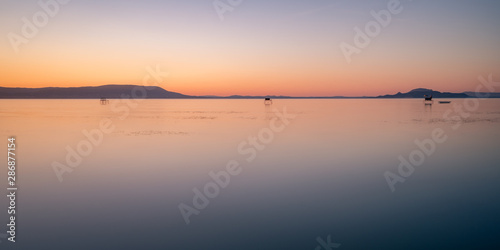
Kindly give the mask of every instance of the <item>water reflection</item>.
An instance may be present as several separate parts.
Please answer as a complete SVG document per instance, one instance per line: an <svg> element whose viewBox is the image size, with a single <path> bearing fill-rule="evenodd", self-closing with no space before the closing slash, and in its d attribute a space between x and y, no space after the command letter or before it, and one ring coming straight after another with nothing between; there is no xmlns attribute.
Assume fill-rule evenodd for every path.
<svg viewBox="0 0 500 250"><path fill-rule="evenodd" d="M101 105L95 100L0 100L0 137L16 135L19 141L19 175L22 182L19 227L20 241L14 246L1 244L4 249L209 249L312 249L318 236L329 235L347 249L422 249L447 247L454 248L486 248L500 229L500 201L496 192L500 187L499 178L500 100L485 100L464 122L459 131L451 130L454 122L443 118L451 105L423 105L421 100L274 100L273 105L265 105L260 100L147 100L140 103L123 119L107 105ZM416 167L412 176L395 194L391 193L383 176L384 171L398 168L398 155L406 156L416 147L414 140L427 138L436 127L443 128L449 137L423 165ZM240 161L243 170L207 207L186 226L178 208L180 202L192 202L194 188L202 188L210 179L209 172L222 170L230 159ZM86 136L80 131L95 129L104 117L112 120L117 130L103 138L103 142L59 183L51 167L53 161L65 162L67 146L74 148ZM275 134L273 141L260 151L254 161L248 163L238 151L238 145L269 125L269 121L276 117L273 109L284 110L297 116L283 132ZM7 207L6 199L0 199L0 206ZM6 144L0 144L0 151L6 152ZM5 155L0 153L0 161L6 162Z"/></svg>

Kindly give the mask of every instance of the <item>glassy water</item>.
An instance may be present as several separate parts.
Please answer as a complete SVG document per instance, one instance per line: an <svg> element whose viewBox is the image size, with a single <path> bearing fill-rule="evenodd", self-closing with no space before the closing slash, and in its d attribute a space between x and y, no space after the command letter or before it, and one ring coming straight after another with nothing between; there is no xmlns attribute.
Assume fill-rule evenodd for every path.
<svg viewBox="0 0 500 250"><path fill-rule="evenodd" d="M16 136L18 169L17 230L15 245L2 239L1 249L316 249L321 241L341 244L337 249L494 249L499 247L500 226L500 166L500 100L494 99L473 103L463 99L453 99L451 104L424 105L421 100L344 99L340 100L274 100L273 105L264 105L262 100L220 100L114 100L108 105L100 105L98 100L0 100L0 152L7 152L7 137ZM6 196L0 200L0 223L8 224ZM7 168L1 167L2 188L7 188ZM1 166L7 166L6 153L0 153ZM392 177L394 193L385 176L390 172ZM399 170L403 158L408 163Z"/></svg>

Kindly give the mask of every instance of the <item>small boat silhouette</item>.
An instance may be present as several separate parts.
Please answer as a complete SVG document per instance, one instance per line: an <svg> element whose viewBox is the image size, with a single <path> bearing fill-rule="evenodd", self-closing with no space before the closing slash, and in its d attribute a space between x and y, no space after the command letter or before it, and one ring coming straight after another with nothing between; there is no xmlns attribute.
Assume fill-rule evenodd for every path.
<svg viewBox="0 0 500 250"><path fill-rule="evenodd" d="M451 103L451 101L439 101L440 104L447 104Z"/></svg>
<svg viewBox="0 0 500 250"><path fill-rule="evenodd" d="M103 105L109 104L109 99L108 101L105 97L101 97L100 100L100 104Z"/></svg>
<svg viewBox="0 0 500 250"><path fill-rule="evenodd" d="M428 96L429 95L424 95L424 104L427 105L431 105L433 104L432 95Z"/></svg>
<svg viewBox="0 0 500 250"><path fill-rule="evenodd" d="M267 105L273 104L272 103L272 102L271 98L265 98L264 104L265 103Z"/></svg>

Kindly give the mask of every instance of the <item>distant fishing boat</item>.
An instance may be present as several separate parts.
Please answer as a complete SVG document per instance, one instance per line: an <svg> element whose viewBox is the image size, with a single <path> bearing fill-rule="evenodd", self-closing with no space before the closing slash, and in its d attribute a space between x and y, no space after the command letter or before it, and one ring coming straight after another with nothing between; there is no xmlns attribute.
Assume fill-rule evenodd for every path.
<svg viewBox="0 0 500 250"><path fill-rule="evenodd" d="M263 102L267 105L273 104L272 103L272 102L271 98L265 98L265 102Z"/></svg>
<svg viewBox="0 0 500 250"><path fill-rule="evenodd" d="M429 105L431 105L433 103L432 96L433 95L427 96L429 95L424 95L424 104Z"/></svg>
<svg viewBox="0 0 500 250"><path fill-rule="evenodd" d="M451 101L439 101L440 104L447 104L451 103Z"/></svg>
<svg viewBox="0 0 500 250"><path fill-rule="evenodd" d="M109 99L108 101L105 97L101 97L100 100L100 104L103 105L109 104Z"/></svg>

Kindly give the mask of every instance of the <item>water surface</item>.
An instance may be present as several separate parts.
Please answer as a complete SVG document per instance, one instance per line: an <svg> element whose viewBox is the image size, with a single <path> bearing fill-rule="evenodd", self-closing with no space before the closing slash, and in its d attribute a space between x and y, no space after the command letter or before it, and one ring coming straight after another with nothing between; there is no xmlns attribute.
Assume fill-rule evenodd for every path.
<svg viewBox="0 0 500 250"><path fill-rule="evenodd" d="M382 99L314 100L276 100L268 107L260 100L150 100L123 102L115 100L109 105L100 105L98 100L0 100L0 138L6 142L8 136L16 136L18 147L18 242L14 245L2 240L2 249L311 249L318 247L317 237L325 239L330 235L333 242L341 244L340 249L494 249L499 246L500 200L497 194L500 189L500 99L481 100L479 106L462 114L467 117L458 119L454 106L463 104L465 99L453 99L451 104L424 105L421 100ZM229 184L196 215L191 216L188 226L179 209L180 203L193 206L194 188L201 190L212 180L208 173L223 171L229 161L238 162L242 173L231 177ZM429 139L435 129L442 129L447 139L435 148L403 183L397 183L393 193L383 175L388 171L398 173L399 157L407 158L418 148L414 141ZM91 148L71 172L63 174L61 183L53 169L54 161L67 166L68 149L77 150L79 144L89 140L82 131L95 131L104 120L114 129ZM260 135L265 136L267 144L261 142L254 159L248 160L252 154L239 152L238 147L243 143L247 143L243 150L251 148L248 139ZM269 134L272 122L282 126L276 115L276 111L296 116L280 131ZM0 222L7 224L7 212L2 210ZM0 207L7 208L7 198L1 198ZM0 151L7 152L7 143L0 143ZM0 152L0 162L6 162L6 155ZM5 181L7 173L5 169L0 176Z"/></svg>

